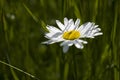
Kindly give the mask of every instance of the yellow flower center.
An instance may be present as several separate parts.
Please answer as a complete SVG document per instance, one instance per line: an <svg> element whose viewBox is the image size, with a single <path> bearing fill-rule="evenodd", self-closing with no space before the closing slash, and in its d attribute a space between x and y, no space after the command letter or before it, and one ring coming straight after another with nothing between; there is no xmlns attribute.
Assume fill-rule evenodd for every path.
<svg viewBox="0 0 120 80"><path fill-rule="evenodd" d="M68 31L63 33L62 37L67 40L72 40L76 39L80 37L80 32L75 30L71 30L73 31Z"/></svg>

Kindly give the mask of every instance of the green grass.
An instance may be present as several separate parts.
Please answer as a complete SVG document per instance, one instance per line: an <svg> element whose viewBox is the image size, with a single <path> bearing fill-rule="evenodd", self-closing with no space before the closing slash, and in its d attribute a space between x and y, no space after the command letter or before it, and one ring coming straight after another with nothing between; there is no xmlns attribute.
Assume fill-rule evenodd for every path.
<svg viewBox="0 0 120 80"><path fill-rule="evenodd" d="M0 80L119 80L120 78L120 36L119 38L120 32L120 26L119 28L120 20L120 0L0 0ZM50 45L44 45L40 43L48 39L44 38L44 33L47 32L46 25L52 25L56 26L55 20L63 21L64 17L73 18L73 19L80 18L81 20L81 24L87 22L95 22L102 29L103 35L99 36L94 39L87 39L88 43L82 51L72 46L67 54L62 54L62 49L59 45L59 43Z"/></svg>

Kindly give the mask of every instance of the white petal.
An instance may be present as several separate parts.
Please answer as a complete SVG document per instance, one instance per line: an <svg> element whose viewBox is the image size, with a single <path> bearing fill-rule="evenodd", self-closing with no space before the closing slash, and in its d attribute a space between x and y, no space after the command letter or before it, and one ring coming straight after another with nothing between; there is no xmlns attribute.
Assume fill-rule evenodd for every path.
<svg viewBox="0 0 120 80"><path fill-rule="evenodd" d="M74 43L69 43L68 46L72 46L73 44Z"/></svg>
<svg viewBox="0 0 120 80"><path fill-rule="evenodd" d="M60 38L62 35L62 33L58 32L56 33L47 33L45 36L46 38L51 39L56 38Z"/></svg>
<svg viewBox="0 0 120 80"><path fill-rule="evenodd" d="M101 32L97 33L95 33L94 36L103 35L103 33Z"/></svg>
<svg viewBox="0 0 120 80"><path fill-rule="evenodd" d="M74 42L74 43L77 48L82 49L84 48L82 47L84 47L82 43L77 41L76 39Z"/></svg>
<svg viewBox="0 0 120 80"><path fill-rule="evenodd" d="M66 27L64 31L69 31L74 30L75 27L73 19L70 19L69 22Z"/></svg>
<svg viewBox="0 0 120 80"><path fill-rule="evenodd" d="M56 41L54 42L60 42L65 40L61 38L57 38L52 40Z"/></svg>
<svg viewBox="0 0 120 80"><path fill-rule="evenodd" d="M87 44L89 42L79 39L76 40L80 43Z"/></svg>
<svg viewBox="0 0 120 80"><path fill-rule="evenodd" d="M81 32L89 22L83 24L77 29Z"/></svg>
<svg viewBox="0 0 120 80"><path fill-rule="evenodd" d="M59 29L53 26L51 26L47 25L47 30L48 28L49 32L61 32Z"/></svg>
<svg viewBox="0 0 120 80"><path fill-rule="evenodd" d="M96 29L92 29L97 32L101 31L101 29L99 28L94 28Z"/></svg>
<svg viewBox="0 0 120 80"><path fill-rule="evenodd" d="M65 53L69 50L69 46L65 45L64 47L63 45L63 52Z"/></svg>
<svg viewBox="0 0 120 80"><path fill-rule="evenodd" d="M86 38L94 38L94 36L102 35L102 33L99 33L99 31L101 31L101 29L96 27L98 27L98 25L95 25L94 23L91 23L91 22L88 23L84 26L84 28L79 28L79 30L81 34L80 38L83 38L84 37L85 38L86 37ZM83 27L83 26L82 27Z"/></svg>
<svg viewBox="0 0 120 80"><path fill-rule="evenodd" d="M102 33L98 31L102 31L100 30L102 29L98 28L98 25L94 25L94 23L92 23L91 27L87 28L86 31L84 30L85 28L82 30L81 35L82 33L81 38L83 37L90 38L94 38L94 36L102 35Z"/></svg>
<svg viewBox="0 0 120 80"><path fill-rule="evenodd" d="M93 35L97 33L102 30L99 28L97 28L97 29L89 31L88 31L87 35L90 36L95 36Z"/></svg>
<svg viewBox="0 0 120 80"><path fill-rule="evenodd" d="M47 41L41 43L43 44L52 44L58 42L65 41L61 38L53 38Z"/></svg>
<svg viewBox="0 0 120 80"><path fill-rule="evenodd" d="M77 29L80 23L80 19L77 19L75 23L75 29Z"/></svg>
<svg viewBox="0 0 120 80"><path fill-rule="evenodd" d="M70 19L69 22L65 28L64 31L68 31L72 24L73 25L74 24L73 19Z"/></svg>
<svg viewBox="0 0 120 80"><path fill-rule="evenodd" d="M68 31L74 30L75 28L74 21L72 20L69 24L71 25L68 27Z"/></svg>
<svg viewBox="0 0 120 80"><path fill-rule="evenodd" d="M45 36L47 38L51 38L55 33L46 33Z"/></svg>
<svg viewBox="0 0 120 80"><path fill-rule="evenodd" d="M96 28L100 25L95 25L94 28Z"/></svg>
<svg viewBox="0 0 120 80"><path fill-rule="evenodd" d="M69 23L67 18L65 16L64 21L65 28L68 24Z"/></svg>
<svg viewBox="0 0 120 80"><path fill-rule="evenodd" d="M81 31L82 35L83 35L88 31L89 31L91 27L91 26L94 24L89 22Z"/></svg>
<svg viewBox="0 0 120 80"><path fill-rule="evenodd" d="M67 42L69 41L65 41L61 43L60 46L67 45Z"/></svg>
<svg viewBox="0 0 120 80"><path fill-rule="evenodd" d="M60 32L56 33L55 34L50 37L52 38L59 38L57 37L61 36L62 33L58 33Z"/></svg>
<svg viewBox="0 0 120 80"><path fill-rule="evenodd" d="M59 28L63 31L65 28L65 26L58 20L56 20L56 22Z"/></svg>
<svg viewBox="0 0 120 80"><path fill-rule="evenodd" d="M81 45L79 43L75 43L75 45L77 48L81 48Z"/></svg>
<svg viewBox="0 0 120 80"><path fill-rule="evenodd" d="M73 19L69 19L68 21L70 24L72 20L73 22Z"/></svg>
<svg viewBox="0 0 120 80"><path fill-rule="evenodd" d="M47 40L49 41L42 42L42 44L51 44L56 43L52 40Z"/></svg>
<svg viewBox="0 0 120 80"><path fill-rule="evenodd" d="M72 46L73 44L73 42L69 41L65 41L61 43L60 46L69 45L67 46Z"/></svg>
<svg viewBox="0 0 120 80"><path fill-rule="evenodd" d="M96 38L93 36L88 36L85 38Z"/></svg>

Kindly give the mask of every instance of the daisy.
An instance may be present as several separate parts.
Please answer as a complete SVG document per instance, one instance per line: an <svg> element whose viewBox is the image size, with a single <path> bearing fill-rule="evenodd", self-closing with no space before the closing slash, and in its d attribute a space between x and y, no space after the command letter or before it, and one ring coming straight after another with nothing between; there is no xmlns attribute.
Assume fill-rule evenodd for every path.
<svg viewBox="0 0 120 80"><path fill-rule="evenodd" d="M43 42L43 44L52 44L58 42L63 42L59 45L62 46L63 46L63 52L66 53L69 49L70 46L75 45L75 47L79 49L83 49L84 45L83 47L83 44L87 44L87 41L81 39L84 38L94 38L96 36L104 34L101 32L100 33L101 29L97 27L99 26L94 24L96 23L90 22L86 22L88 23L83 24L80 26L79 27L80 21L80 19L78 19L74 22L76 23L74 23L73 19L69 19L69 20L66 18L64 18L64 24L63 24L58 20L56 20L56 22L59 28L57 28L53 26L47 25L47 28L49 32L45 34L45 37L49 39L48 41Z"/></svg>

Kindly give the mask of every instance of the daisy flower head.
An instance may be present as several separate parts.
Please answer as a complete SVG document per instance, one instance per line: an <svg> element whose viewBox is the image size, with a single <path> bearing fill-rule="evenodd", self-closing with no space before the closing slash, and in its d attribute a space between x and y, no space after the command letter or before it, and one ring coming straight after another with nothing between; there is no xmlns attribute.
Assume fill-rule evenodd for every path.
<svg viewBox="0 0 120 80"><path fill-rule="evenodd" d="M47 28L49 32L45 34L45 37L50 40L43 42L43 44L51 44L59 42L63 42L59 45L62 46L63 46L63 52L66 53L69 49L70 46L75 45L75 47L79 49L83 49L84 45L83 47L83 44L87 44L87 41L81 39L84 38L94 38L96 36L104 34L101 32L100 33L101 29L97 26L99 25L94 25L96 24L92 22L88 22L84 24L80 25L80 19L77 19L74 23L73 19L69 19L69 20L66 18L64 18L64 24L63 24L58 20L56 20L56 22L59 28L54 27L54 26L47 25Z"/></svg>

